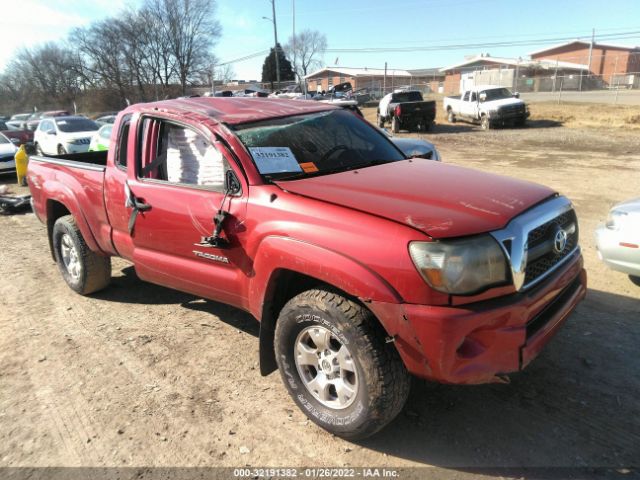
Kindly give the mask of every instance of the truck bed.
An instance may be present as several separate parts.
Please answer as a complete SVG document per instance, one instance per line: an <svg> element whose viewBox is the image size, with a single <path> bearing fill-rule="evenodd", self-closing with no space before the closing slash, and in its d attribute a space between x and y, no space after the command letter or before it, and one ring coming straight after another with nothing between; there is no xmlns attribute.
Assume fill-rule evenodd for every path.
<svg viewBox="0 0 640 480"><path fill-rule="evenodd" d="M104 171L106 167L107 159L107 151L100 151L98 152L74 153L70 154L50 156L43 156L35 155L30 157L30 161L50 163L60 165L76 168Z"/></svg>
<svg viewBox="0 0 640 480"><path fill-rule="evenodd" d="M104 182L107 160L107 151L51 156L32 155L29 160L28 175L34 210L41 220L47 223L47 217L58 208L54 205L63 205L76 219L86 241L94 251L111 252L110 229L104 202Z"/></svg>

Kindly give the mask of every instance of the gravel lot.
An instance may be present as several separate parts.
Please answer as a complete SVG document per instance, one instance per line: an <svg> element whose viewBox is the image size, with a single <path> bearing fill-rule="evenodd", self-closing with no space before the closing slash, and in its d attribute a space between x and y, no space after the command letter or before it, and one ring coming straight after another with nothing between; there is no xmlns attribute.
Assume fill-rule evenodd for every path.
<svg viewBox="0 0 640 480"><path fill-rule="evenodd" d="M323 432L305 418L289 398L277 374L264 378L258 373L257 324L246 312L139 281L130 265L115 259L112 287L91 297L80 297L65 286L49 254L45 229L32 214L0 217L0 467L31 466L436 466L431 472L440 479L492 474L494 467L607 467L614 470L640 464L640 290L625 275L607 270L596 258L593 231L613 203L640 195L640 139L637 133L618 130L550 127L535 121L530 128L484 132L466 124L440 125L425 137L434 142L447 162L548 184L573 199L580 219L581 240L590 281L588 296L558 335L526 371L513 376L511 384L467 387L442 386L416 380L406 409L392 425L370 440L352 444Z"/></svg>

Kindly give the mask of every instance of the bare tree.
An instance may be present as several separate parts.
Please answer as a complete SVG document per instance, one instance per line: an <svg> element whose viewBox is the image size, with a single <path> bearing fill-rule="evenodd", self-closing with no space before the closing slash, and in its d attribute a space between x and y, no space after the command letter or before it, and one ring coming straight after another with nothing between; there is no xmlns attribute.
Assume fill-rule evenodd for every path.
<svg viewBox="0 0 640 480"><path fill-rule="evenodd" d="M221 34L221 27L214 17L215 2L211 0L147 0L145 7L162 27L161 31L173 58L177 75L183 94L185 94L187 86L196 76L206 70L206 67L212 63L212 48Z"/></svg>
<svg viewBox="0 0 640 480"><path fill-rule="evenodd" d="M285 47L285 52L294 65L294 69L300 78L306 76L310 70L320 67L322 64L323 55L327 48L327 43L326 36L318 31L306 29L295 35L290 37Z"/></svg>
<svg viewBox="0 0 640 480"><path fill-rule="evenodd" d="M230 64L227 64L215 67L215 71L214 78L215 80L225 84L231 81L236 76L233 66Z"/></svg>

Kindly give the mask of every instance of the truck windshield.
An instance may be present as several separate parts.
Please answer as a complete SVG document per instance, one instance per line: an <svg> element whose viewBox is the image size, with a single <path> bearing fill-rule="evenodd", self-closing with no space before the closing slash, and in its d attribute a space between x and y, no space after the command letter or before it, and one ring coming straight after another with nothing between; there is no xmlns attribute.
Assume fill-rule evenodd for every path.
<svg viewBox="0 0 640 480"><path fill-rule="evenodd" d="M372 127L350 112L342 110L331 110L323 112L288 117L238 125L232 127L249 152L259 172L267 179L289 179L333 173L385 163L397 161L405 159L404 155L386 138Z"/></svg>
<svg viewBox="0 0 640 480"><path fill-rule="evenodd" d="M394 93L392 99L393 102L401 103L406 102L410 102L423 101L422 94L417 91L409 91L411 92L406 92Z"/></svg>
<svg viewBox="0 0 640 480"><path fill-rule="evenodd" d="M91 131L96 131L100 128L96 123L91 120L82 118L65 118L61 119L57 119L55 120L59 130L66 133L78 132Z"/></svg>
<svg viewBox="0 0 640 480"><path fill-rule="evenodd" d="M494 89L489 89L482 92L486 94L486 101L490 101L503 99L508 98L512 98L513 94L506 88L496 88Z"/></svg>

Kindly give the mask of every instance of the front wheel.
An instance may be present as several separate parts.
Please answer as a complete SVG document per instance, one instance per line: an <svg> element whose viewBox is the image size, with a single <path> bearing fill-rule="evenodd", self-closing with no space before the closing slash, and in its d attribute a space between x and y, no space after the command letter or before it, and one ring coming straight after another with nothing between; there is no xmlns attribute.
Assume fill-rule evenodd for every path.
<svg viewBox="0 0 640 480"><path fill-rule="evenodd" d="M483 115L481 118L481 126L482 130L489 130L491 127L491 123L489 118L487 115Z"/></svg>
<svg viewBox="0 0 640 480"><path fill-rule="evenodd" d="M35 143L35 148L36 154L40 156L44 156L45 155L39 143Z"/></svg>
<svg viewBox="0 0 640 480"><path fill-rule="evenodd" d="M379 114L377 114L377 124L379 128L384 128L384 118Z"/></svg>
<svg viewBox="0 0 640 480"><path fill-rule="evenodd" d="M290 300L280 313L275 330L275 352L282 379L294 402L314 422L331 433L349 439L362 439L374 434L394 419L402 409L409 393L410 378L395 347L385 341L385 334L373 316L366 308L343 296L328 290L314 289L302 293Z"/></svg>
<svg viewBox="0 0 640 480"><path fill-rule="evenodd" d="M65 155L67 153L65 149L62 145L58 145L57 150L58 155Z"/></svg>
<svg viewBox="0 0 640 480"><path fill-rule="evenodd" d="M89 249L72 215L68 215L58 218L54 225L52 235L54 254L59 269L67 285L79 294L86 295L102 289L109 285L111 278L111 261L109 257L101 256Z"/></svg>

